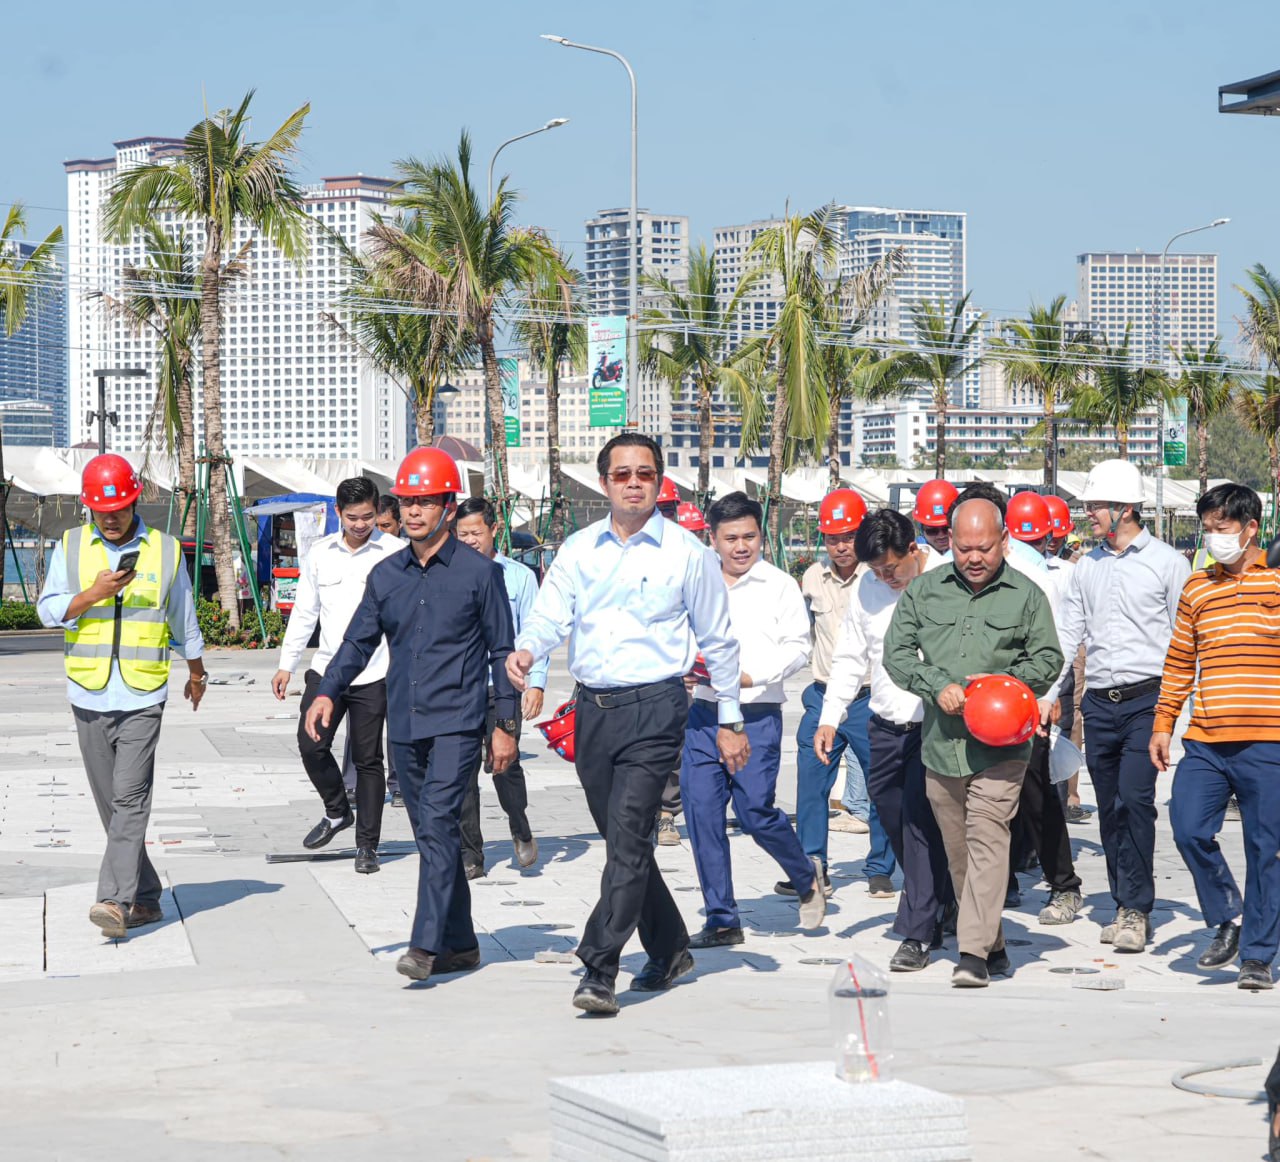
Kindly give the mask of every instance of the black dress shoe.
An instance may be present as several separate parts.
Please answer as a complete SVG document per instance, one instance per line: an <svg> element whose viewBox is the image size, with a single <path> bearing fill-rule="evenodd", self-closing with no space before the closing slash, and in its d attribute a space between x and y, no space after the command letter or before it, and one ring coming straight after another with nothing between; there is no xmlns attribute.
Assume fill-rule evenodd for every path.
<svg viewBox="0 0 1280 1162"><path fill-rule="evenodd" d="M1011 961L1005 949L1000 949L989 954L986 959L988 973L992 976L1002 975L1006 976L1012 974L1012 968Z"/></svg>
<svg viewBox="0 0 1280 1162"><path fill-rule="evenodd" d="M404 802L403 795L399 792L392 792L390 800L390 804L392 808L404 809Z"/></svg>
<svg viewBox="0 0 1280 1162"><path fill-rule="evenodd" d="M574 1007L586 1012L603 1015L616 1015L619 1009L613 985L595 972L588 970L575 991L572 1002Z"/></svg>
<svg viewBox="0 0 1280 1162"><path fill-rule="evenodd" d="M354 862L354 870L360 874L370 874L377 873L380 869L379 857L375 848L369 847L362 847L357 849Z"/></svg>
<svg viewBox="0 0 1280 1162"><path fill-rule="evenodd" d="M1231 963L1236 957L1238 950L1240 930L1239 925L1232 921L1227 921L1219 926L1213 939L1207 949L1197 960L1198 966L1204 968L1218 968Z"/></svg>
<svg viewBox="0 0 1280 1162"><path fill-rule="evenodd" d="M325 846L335 834L352 826L355 820L354 814L349 808L342 821L336 825L331 824L327 817L322 819L308 834L303 841L304 848L313 849Z"/></svg>
<svg viewBox="0 0 1280 1162"><path fill-rule="evenodd" d="M1018 907L1021 903L1021 894L1020 889L1012 887L1007 890L1003 906L1004 910Z"/></svg>
<svg viewBox="0 0 1280 1162"><path fill-rule="evenodd" d="M691 938L688 948L695 949L703 949L738 945L744 943L744 935L743 930L740 926L722 927L705 927Z"/></svg>
<svg viewBox="0 0 1280 1162"><path fill-rule="evenodd" d="M398 960L396 966L397 972L416 981L426 981L432 974L436 957L426 950L410 947Z"/></svg>
<svg viewBox="0 0 1280 1162"><path fill-rule="evenodd" d="M481 962L480 948L476 947L471 949L459 950L448 950L436 955L432 974L437 975L467 971L477 968Z"/></svg>
<svg viewBox="0 0 1280 1162"><path fill-rule="evenodd" d="M930 963L930 950L926 948L922 941L908 939L903 941L891 959L889 966L891 972L913 972L921 970Z"/></svg>
<svg viewBox="0 0 1280 1162"><path fill-rule="evenodd" d="M469 881L485 877L486 873L483 865L466 865L464 870L465 872L465 878Z"/></svg>
<svg viewBox="0 0 1280 1162"><path fill-rule="evenodd" d="M1254 991L1269 990L1274 987L1271 965L1263 961L1252 959L1243 960L1239 973L1237 984L1239 988Z"/></svg>
<svg viewBox="0 0 1280 1162"><path fill-rule="evenodd" d="M687 949L683 949L668 962L650 959L632 980L628 991L639 992L663 991L671 987L678 979L694 969L694 961Z"/></svg>

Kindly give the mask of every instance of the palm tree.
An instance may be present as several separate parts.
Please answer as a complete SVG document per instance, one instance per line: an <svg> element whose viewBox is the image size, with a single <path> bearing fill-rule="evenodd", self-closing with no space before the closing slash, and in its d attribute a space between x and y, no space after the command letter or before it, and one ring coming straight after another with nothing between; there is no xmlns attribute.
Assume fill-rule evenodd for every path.
<svg viewBox="0 0 1280 1162"><path fill-rule="evenodd" d="M201 385L206 453L209 465L210 530L220 601L234 628L240 624L225 466L229 464L224 441L221 390L222 290L232 268L246 257L252 242L236 250L236 229L242 225L261 235L287 259L299 263L307 253L309 222L301 192L290 173L310 104L299 106L264 142L249 142L249 108L255 91L248 91L236 110L223 110L198 122L185 136L180 152L173 158L128 169L116 179L104 209L104 230L112 241L126 242L161 211L172 211L190 220L204 236L200 269Z"/></svg>
<svg viewBox="0 0 1280 1162"><path fill-rule="evenodd" d="M126 264L122 269L123 299L100 293L109 312L127 322L137 333L149 333L156 342L159 358L157 391L145 434L146 454L149 458L158 424L162 448L178 461L178 492L184 499L183 537L195 537L197 522L196 506L185 504L196 492L195 435L193 391L192 386L196 348L200 338L199 279L189 238L182 226L169 235L153 220L142 229L146 254L141 265Z"/></svg>
<svg viewBox="0 0 1280 1162"><path fill-rule="evenodd" d="M1250 268L1247 274L1253 289L1237 286L1245 300L1246 313L1240 324L1244 340L1256 362L1261 366L1280 373L1280 281L1260 263Z"/></svg>
<svg viewBox="0 0 1280 1162"><path fill-rule="evenodd" d="M1238 390L1246 384L1246 378L1241 369L1234 367L1220 348L1221 336L1216 336L1202 353L1191 343L1186 343L1182 352L1174 352L1179 364L1180 374L1175 384L1178 394L1186 400L1189 414L1196 424L1198 445L1198 469L1200 493L1204 493L1208 486L1208 422L1226 410L1232 403Z"/></svg>
<svg viewBox="0 0 1280 1162"><path fill-rule="evenodd" d="M1268 451L1270 475L1273 490L1280 479L1280 375L1269 373L1259 377L1253 385L1247 386L1236 395L1236 409L1245 427L1265 439Z"/></svg>
<svg viewBox="0 0 1280 1162"><path fill-rule="evenodd" d="M716 257L701 242L690 254L686 287L682 289L661 273L642 275L642 283L662 295L663 308L647 311L640 338L643 363L678 394L687 380L693 382L699 433L698 493L704 504L710 493L710 470L715 439L714 404L718 389L741 403L744 392L749 390L733 344L731 330L743 298L757 281L758 271L747 272L726 306L720 309Z"/></svg>
<svg viewBox="0 0 1280 1162"><path fill-rule="evenodd" d="M554 248L542 232L513 226L516 195L503 178L490 205L486 208L471 179L471 137L463 130L455 159L441 156L427 164L413 157L396 163L402 177L400 192L392 199L399 208L421 219L423 231L443 275L445 300L460 328L470 333L480 350L485 375L488 419L488 445L492 454L499 505L505 517L508 505L506 436L500 372L495 345L495 328L501 304L512 289L527 282L538 260L553 261Z"/></svg>
<svg viewBox="0 0 1280 1162"><path fill-rule="evenodd" d="M972 292L968 292L949 308L945 299L940 297L936 302L924 300L912 305L910 310L915 342L904 361L907 377L928 386L935 418L934 472L937 478L944 479L946 467L946 427L952 387L981 363L981 356L971 357L971 346L985 316L979 314L966 325L965 315Z"/></svg>
<svg viewBox="0 0 1280 1162"><path fill-rule="evenodd" d="M62 227L56 227L26 255L19 250L19 235L25 233L27 225L23 204L15 202L10 207L0 233L0 326L6 336L12 336L21 328L29 311L33 294L38 294L43 281L53 269L54 249L62 238ZM0 577L3 577L3 557L8 529L6 509L9 484L4 468L3 449L3 412L0 412Z"/></svg>
<svg viewBox="0 0 1280 1162"><path fill-rule="evenodd" d="M548 485L550 516L546 539L553 544L562 542L565 532L565 504L559 440L559 379L562 366L568 366L571 371L584 371L587 358L586 320L575 294L583 281L581 272L569 266L569 256L557 250L553 262L539 261L532 269L524 285L526 313L514 326L514 336L527 353L530 364L546 372Z"/></svg>
<svg viewBox="0 0 1280 1162"><path fill-rule="evenodd" d="M1084 380L1090 337L1088 331L1063 318L1066 299L1060 294L1047 307L1033 303L1027 320L1004 323L1001 336L992 343L990 359L1003 366L1011 386L1026 386L1039 393L1043 408L1044 484L1051 487L1056 477L1056 413L1059 404L1069 404L1072 396Z"/></svg>
<svg viewBox="0 0 1280 1162"><path fill-rule="evenodd" d="M1120 458L1127 459L1131 424L1143 413L1163 403L1167 405L1176 399L1176 390L1163 370L1136 365L1131 348L1132 324L1127 322L1122 342L1114 347L1101 340L1095 347L1095 361L1088 381L1076 389L1066 414L1071 418L1085 423L1096 430L1116 430Z"/></svg>

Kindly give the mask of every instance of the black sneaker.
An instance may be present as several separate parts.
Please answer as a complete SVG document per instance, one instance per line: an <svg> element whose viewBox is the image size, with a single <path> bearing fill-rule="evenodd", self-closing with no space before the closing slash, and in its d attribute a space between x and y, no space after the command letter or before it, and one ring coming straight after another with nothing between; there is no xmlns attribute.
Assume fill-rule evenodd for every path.
<svg viewBox="0 0 1280 1162"><path fill-rule="evenodd" d="M708 926L692 936L689 945L690 949L706 949L738 945L744 943L744 932L740 926L725 927L721 928Z"/></svg>
<svg viewBox="0 0 1280 1162"><path fill-rule="evenodd" d="M777 881L774 886L775 894L794 897L798 894L789 881ZM825 898L831 899L833 895L833 888L828 873L824 872L823 877L823 891Z"/></svg>
<svg viewBox="0 0 1280 1162"><path fill-rule="evenodd" d="M930 952L920 940L907 939L902 942L890 961L889 967L892 972L911 972L920 971L930 963Z"/></svg>
<svg viewBox="0 0 1280 1162"><path fill-rule="evenodd" d="M486 877L486 873L483 865L466 865L464 869L465 877L468 881Z"/></svg>
<svg viewBox="0 0 1280 1162"><path fill-rule="evenodd" d="M980 988L989 987L990 975L987 962L984 958L975 955L961 953L959 962L953 972L952 983L953 987L968 988Z"/></svg>
<svg viewBox="0 0 1280 1162"><path fill-rule="evenodd" d="M869 878L868 893L872 898L883 899L893 898L896 894L892 881L889 876L877 875Z"/></svg>
<svg viewBox="0 0 1280 1162"><path fill-rule="evenodd" d="M1239 925L1232 921L1227 921L1219 926L1215 935L1207 949L1197 960L1198 966L1204 968L1219 968L1231 963L1236 957L1238 950L1240 931Z"/></svg>
<svg viewBox="0 0 1280 1162"><path fill-rule="evenodd" d="M990 976L1007 976L1012 974L1012 967L1010 959L1005 948L990 953L986 959L987 970Z"/></svg>

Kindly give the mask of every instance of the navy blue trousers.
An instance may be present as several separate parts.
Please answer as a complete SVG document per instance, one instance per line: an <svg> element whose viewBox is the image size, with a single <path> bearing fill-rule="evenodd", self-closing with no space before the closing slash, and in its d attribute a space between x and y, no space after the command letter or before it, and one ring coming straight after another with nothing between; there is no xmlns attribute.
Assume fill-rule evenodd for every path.
<svg viewBox="0 0 1280 1162"><path fill-rule="evenodd" d="M471 918L469 889L463 868L460 823L463 800L471 771L478 765L484 735L482 728L470 733L452 734L407 743L391 742L407 814L420 856L416 907L409 945L433 953L474 949L478 944Z"/></svg>
<svg viewBox="0 0 1280 1162"><path fill-rule="evenodd" d="M1176 844L1193 878L1205 924L1214 928L1243 914L1239 958L1272 962L1280 945L1280 769L1280 742L1207 743L1184 739L1184 755L1176 770L1169 810ZM1228 800L1234 794L1239 802L1245 850L1246 871L1244 901L1217 841Z"/></svg>
<svg viewBox="0 0 1280 1162"><path fill-rule="evenodd" d="M1087 740L1086 762L1098 803L1100 838L1103 845L1111 894L1117 905L1150 914L1154 903L1155 789L1156 771L1149 758L1149 746L1158 692L1116 703L1091 690L1081 699Z"/></svg>
<svg viewBox="0 0 1280 1162"><path fill-rule="evenodd" d="M731 776L720 761L716 740L718 725L716 704L694 700L689 712L680 777L686 823L705 904L706 925L718 928L741 926L733 890L729 841L726 832L726 807L731 798L742 830L775 859L799 895L807 894L814 885L813 863L807 857L785 813L775 805L775 792L781 757L782 715L780 705L748 704L742 707L751 754L743 769Z"/></svg>
<svg viewBox="0 0 1280 1162"><path fill-rule="evenodd" d="M837 727L828 765L821 763L815 755L813 742L818 726L826 685L813 682L802 693L803 714L797 733L797 790L796 831L806 855L819 857L825 869L828 863L829 800L846 748L852 748L864 772L869 772L871 760L867 728L869 716L869 698L863 697L850 703L845 720ZM885 829L879 818L873 798L868 818L870 849L862 867L866 876L893 876L895 861Z"/></svg>
<svg viewBox="0 0 1280 1162"><path fill-rule="evenodd" d="M931 944L942 907L955 899L945 849L926 791L925 770L921 756L922 733L919 726L905 733L898 733L872 719L869 724L871 764L868 770L868 789L904 877L893 931L903 938Z"/></svg>

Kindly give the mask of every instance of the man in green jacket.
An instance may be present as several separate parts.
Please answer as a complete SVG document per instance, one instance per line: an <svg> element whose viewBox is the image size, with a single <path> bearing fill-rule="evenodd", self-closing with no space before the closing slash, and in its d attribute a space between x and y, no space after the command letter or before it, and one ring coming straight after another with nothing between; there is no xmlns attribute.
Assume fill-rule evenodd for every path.
<svg viewBox="0 0 1280 1162"><path fill-rule="evenodd" d="M893 682L924 700L922 748L928 795L942 835L960 908L957 931L960 956L952 984L959 987L986 987L991 975L1011 971L1000 923L1008 871L1010 822L1016 811L1031 744L994 748L970 736L963 717L966 683L983 674L1006 674L1024 681L1038 697L1046 693L1064 664L1049 604L1037 584L1004 563L1008 534L998 507L987 499L966 499L963 492L950 512L953 562L916 578L900 598L885 640L884 665Z"/></svg>

